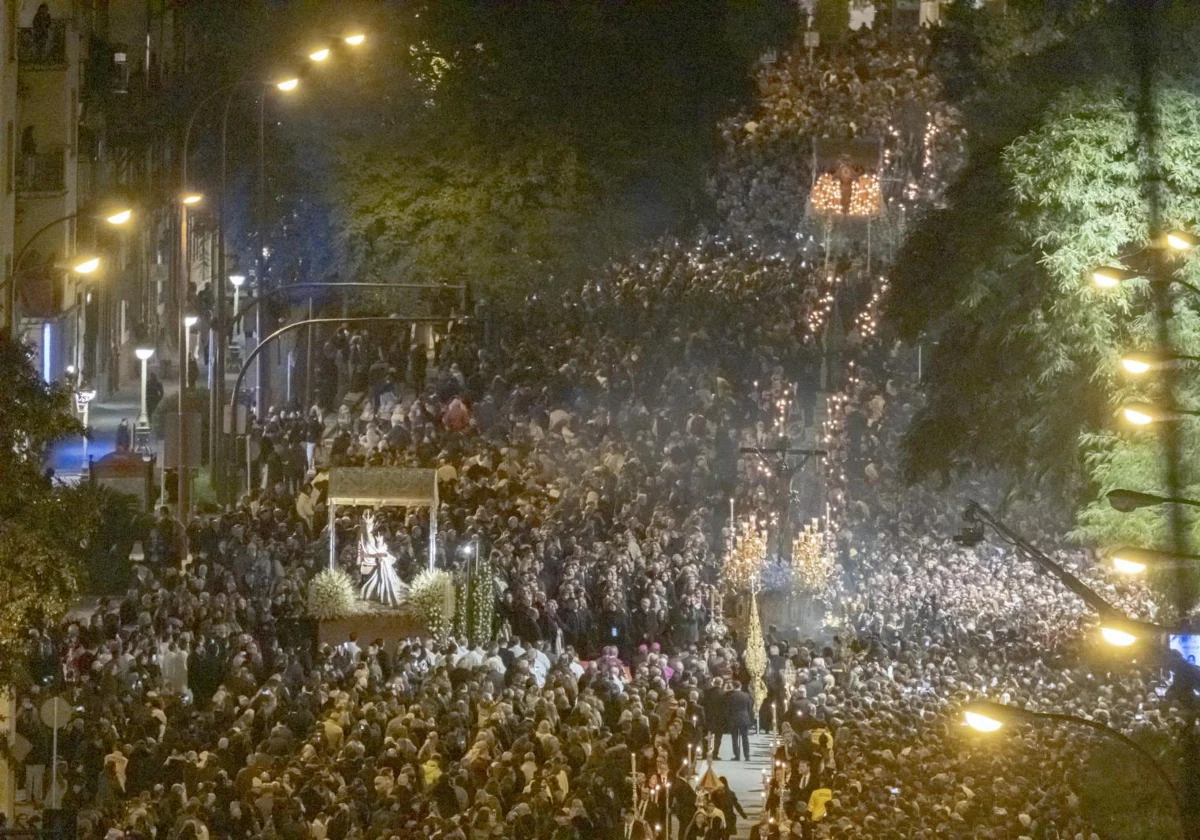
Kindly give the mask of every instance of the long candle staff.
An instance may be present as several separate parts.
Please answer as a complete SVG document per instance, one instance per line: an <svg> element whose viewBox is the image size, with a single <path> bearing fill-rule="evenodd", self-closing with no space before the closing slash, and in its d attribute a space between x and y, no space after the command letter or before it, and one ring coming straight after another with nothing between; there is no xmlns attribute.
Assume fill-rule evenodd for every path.
<svg viewBox="0 0 1200 840"><path fill-rule="evenodd" d="M638 795L637 797L637 780L636 757L636 753L631 753L631 777L632 799L632 803L635 814L637 810Z"/></svg>

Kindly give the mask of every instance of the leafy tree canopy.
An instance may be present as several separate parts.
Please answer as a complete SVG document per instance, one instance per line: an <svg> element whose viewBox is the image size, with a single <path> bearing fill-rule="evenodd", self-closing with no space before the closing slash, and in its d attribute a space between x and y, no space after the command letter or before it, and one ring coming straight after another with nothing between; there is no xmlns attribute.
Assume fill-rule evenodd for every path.
<svg viewBox="0 0 1200 840"><path fill-rule="evenodd" d="M346 261L342 274L364 279L476 280L496 296L523 294L556 278L566 280L641 241L706 214L705 179L717 148L717 122L751 94L750 69L765 44L784 41L796 12L781 0L731 3L709 0L682 6L649 2L595 2L425 3L388 7L371 20L372 46L358 70L359 83L325 86L321 106L307 111L313 123L298 115L298 132L313 139L328 134L332 143L310 148L312 177L325 183Z"/></svg>
<svg viewBox="0 0 1200 840"><path fill-rule="evenodd" d="M40 627L44 618L59 616L81 584L81 563L90 533L96 523L90 490L53 489L40 472L41 455L47 445L58 438L80 430L71 415L68 394L56 386L47 386L36 374L26 346L0 336L0 378L5 392L0 404L0 484L5 490L0 496L0 686L21 680L28 629Z"/></svg>
<svg viewBox="0 0 1200 840"><path fill-rule="evenodd" d="M1025 484L1049 481L1086 502L1113 486L1159 489L1163 473L1156 443L1121 432L1113 417L1120 400L1145 395L1147 385L1128 381L1117 373L1120 353L1152 345L1156 320L1145 283L1102 295L1087 282L1092 267L1135 257L1150 241L1146 174L1157 164L1163 224L1191 226L1200 218L1200 91L1194 73L1200 19L1194 6L1179 3L1166 11L1153 107L1160 130L1155 163L1135 119L1141 98L1124 6L1108 6L1033 41L1029 53L993 56L991 83L972 92L963 83L946 88L961 91L970 135L970 160L948 195L947 206L924 217L909 236L893 275L892 322L905 336L937 342L928 371L927 402L907 434L905 457L909 478L973 467L1000 468ZM1105 505L1092 505L1083 514L1079 536L1090 541L1130 540L1146 544L1162 533L1155 515L1115 517ZM1198 301L1182 298L1175 301L1174 340L1185 354L1200 351ZM941 46L948 51L979 41L961 34L995 25L982 16L964 13L950 26ZM979 68L987 63L948 60L943 52L943 66L987 80ZM1189 278L1198 273L1194 262L1173 266ZM1195 405L1200 392L1181 397Z"/></svg>

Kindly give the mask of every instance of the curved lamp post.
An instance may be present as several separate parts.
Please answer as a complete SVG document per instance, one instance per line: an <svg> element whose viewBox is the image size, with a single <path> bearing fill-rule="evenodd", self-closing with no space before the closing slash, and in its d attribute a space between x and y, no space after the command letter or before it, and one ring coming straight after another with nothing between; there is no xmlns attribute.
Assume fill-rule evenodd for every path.
<svg viewBox="0 0 1200 840"><path fill-rule="evenodd" d="M1006 726L1043 721L1063 723L1086 728L1118 742L1137 753L1153 771L1172 796L1177 815L1182 821L1182 811L1180 793L1175 781L1154 756L1141 745L1120 731L1093 720L1066 714L1033 711L990 701L982 700L967 704L963 709L964 724L974 730L985 734L997 732Z"/></svg>
<svg viewBox="0 0 1200 840"><path fill-rule="evenodd" d="M416 323L443 323L456 320L461 321L466 318L448 318L444 316L359 316L343 318L316 318L301 320L285 325L264 338L243 361L230 395L229 406L236 434L238 400L244 378L250 367L262 351L277 339L286 334L303 327L324 324L389 323L398 325ZM249 470L246 481L250 481ZM247 462L249 458L247 445Z"/></svg>
<svg viewBox="0 0 1200 840"><path fill-rule="evenodd" d="M29 237L13 259L9 274L0 285L8 287L8 323L10 335L15 335L17 330L17 291L22 263L34 242L44 233L53 227L69 222L85 214L81 210L54 219L40 227ZM132 209L126 208L114 209L101 217L107 224L118 227L129 222L133 214ZM100 257L90 256L85 259L76 260L70 268L80 274L92 274L100 267Z"/></svg>

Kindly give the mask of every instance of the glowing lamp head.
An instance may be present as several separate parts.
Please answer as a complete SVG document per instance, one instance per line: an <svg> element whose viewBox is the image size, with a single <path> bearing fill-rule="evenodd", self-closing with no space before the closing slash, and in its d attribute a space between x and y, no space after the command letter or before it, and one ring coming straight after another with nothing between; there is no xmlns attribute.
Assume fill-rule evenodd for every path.
<svg viewBox="0 0 1200 840"><path fill-rule="evenodd" d="M1167 233L1165 238L1167 246L1172 250L1179 252L1186 252L1195 249L1200 242L1200 238L1190 232L1182 231L1172 231Z"/></svg>
<svg viewBox="0 0 1200 840"><path fill-rule="evenodd" d="M1138 640L1136 636L1129 632L1120 628L1108 625L1102 625L1100 631L1102 638L1109 644L1116 647L1128 647L1134 644Z"/></svg>
<svg viewBox="0 0 1200 840"><path fill-rule="evenodd" d="M1117 288L1124 282L1136 276L1134 272L1116 266L1103 266L1092 270L1092 281L1098 288L1109 289Z"/></svg>
<svg viewBox="0 0 1200 840"><path fill-rule="evenodd" d="M1139 575L1144 573L1147 567L1145 563L1130 558L1117 553L1111 558L1114 571L1121 574L1128 575Z"/></svg>
<svg viewBox="0 0 1200 840"><path fill-rule="evenodd" d="M283 92L292 92L298 87L300 80L296 77L290 77L290 78L282 80L276 83L277 89Z"/></svg>
<svg viewBox="0 0 1200 840"><path fill-rule="evenodd" d="M197 205L203 200L203 195L198 193L186 193L180 199L183 204L190 207Z"/></svg>
<svg viewBox="0 0 1200 840"><path fill-rule="evenodd" d="M120 226L129 222L132 216L132 210L126 209L114 213L106 217L106 222L111 225Z"/></svg>
<svg viewBox="0 0 1200 840"><path fill-rule="evenodd" d="M1161 414L1151 406L1139 403L1126 406L1122 410L1122 414L1126 421L1136 426L1145 426L1153 423L1161 419Z"/></svg>
<svg viewBox="0 0 1200 840"><path fill-rule="evenodd" d="M76 263L72 269L77 273L86 275L94 273L99 269L101 261L99 257L90 257Z"/></svg>
<svg viewBox="0 0 1200 840"><path fill-rule="evenodd" d="M1154 363L1149 360L1136 355L1129 355L1121 358L1121 364L1122 368L1126 373L1137 376L1143 375L1153 369Z"/></svg>
<svg viewBox="0 0 1200 840"><path fill-rule="evenodd" d="M230 275L229 279L232 285L236 288L240 288L245 283L246 279L245 275L236 274Z"/></svg>
<svg viewBox="0 0 1200 840"><path fill-rule="evenodd" d="M366 36L362 33L354 33L344 37L343 42L350 46L360 46L365 42Z"/></svg>
<svg viewBox="0 0 1200 840"><path fill-rule="evenodd" d="M309 54L308 57L310 60L318 63L326 61L330 56L331 52L329 48L321 48Z"/></svg>
<svg viewBox="0 0 1200 840"><path fill-rule="evenodd" d="M184 323L186 328L190 329L196 325L199 321L199 317L195 315L186 315L184 318Z"/></svg>
<svg viewBox="0 0 1200 840"><path fill-rule="evenodd" d="M978 711L970 710L964 711L964 721L967 726L976 731L984 733L989 733L997 731L1002 728L1003 722Z"/></svg>
<svg viewBox="0 0 1200 840"><path fill-rule="evenodd" d="M138 347L134 349L136 357L141 361L146 361L154 355L155 351L154 347Z"/></svg>

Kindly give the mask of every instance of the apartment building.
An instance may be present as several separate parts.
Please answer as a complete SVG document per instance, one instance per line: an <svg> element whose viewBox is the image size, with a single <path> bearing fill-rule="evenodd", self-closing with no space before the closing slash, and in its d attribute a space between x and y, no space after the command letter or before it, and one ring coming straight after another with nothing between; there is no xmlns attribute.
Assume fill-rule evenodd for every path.
<svg viewBox="0 0 1200 840"><path fill-rule="evenodd" d="M79 177L79 120L83 59L83 40L70 2L21 3L16 15L15 107L12 116L12 150L15 193L10 276L15 284L17 334L35 348L43 377L53 379L69 364L80 364L92 278L67 270L66 264L76 253L77 220L73 218L84 200Z"/></svg>
<svg viewBox="0 0 1200 840"><path fill-rule="evenodd" d="M95 387L110 391L136 373L132 347L138 338L156 339L168 317L170 264L174 254L169 201L177 128L165 117L177 44L174 3L164 0L5 0L0 67L0 118L5 146L4 190L0 197L0 257L15 294L15 313L9 308L10 296L0 295L5 322L34 349L36 366L48 381L74 366ZM108 206L137 206L136 224L117 230L103 221ZM102 257L98 270L84 275L73 269L93 254Z"/></svg>

